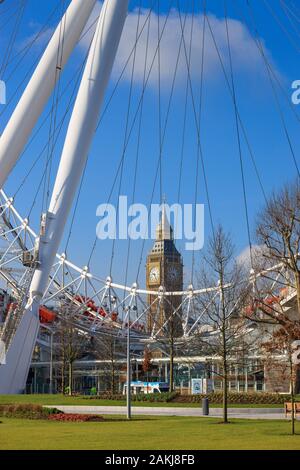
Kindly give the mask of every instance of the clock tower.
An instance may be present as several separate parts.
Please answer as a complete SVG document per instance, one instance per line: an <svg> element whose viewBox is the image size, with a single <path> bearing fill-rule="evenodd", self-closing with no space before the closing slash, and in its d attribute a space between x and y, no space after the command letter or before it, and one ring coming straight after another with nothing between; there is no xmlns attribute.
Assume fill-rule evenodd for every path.
<svg viewBox="0 0 300 470"><path fill-rule="evenodd" d="M156 239L152 249L147 256L146 271L146 285L148 290L157 291L161 288L165 291L183 291L183 269L182 258L175 245L173 235L173 230L169 222L164 206L163 207L161 220L156 230ZM157 295L149 294L147 299L149 308L147 320L147 324L148 332L151 334L153 330L158 331L164 324L169 317L170 320L163 331L159 335L168 334L168 329L172 328L172 334L178 337L181 333L181 323L180 319L182 312L180 306L182 300L181 296L167 297L160 302L156 301ZM172 315L175 309L178 309L177 313Z"/></svg>

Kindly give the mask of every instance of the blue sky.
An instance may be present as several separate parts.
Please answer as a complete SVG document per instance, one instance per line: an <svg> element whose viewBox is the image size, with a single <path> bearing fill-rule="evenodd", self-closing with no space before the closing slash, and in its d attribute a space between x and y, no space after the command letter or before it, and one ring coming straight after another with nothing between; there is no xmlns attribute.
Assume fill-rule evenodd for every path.
<svg viewBox="0 0 300 470"><path fill-rule="evenodd" d="M228 22L238 107L266 194L279 187L296 176L295 167L263 59L253 39L253 19L266 56L284 91L276 89L291 143L299 166L299 121L296 117L300 110L290 103L291 83L300 77L299 62L300 40L300 28L295 16L287 16L280 6L279 0L252 0L252 18L246 0L227 1ZM231 232L238 253L242 252L248 245L240 166L233 105L207 25L204 70L201 139L213 218ZM127 112L131 123L136 111L142 87L146 41L146 26L137 46L132 97L128 113L129 93L132 61L128 66L98 130L93 143L84 179L68 248L69 257L78 265L86 265L94 240L97 221L96 209L99 204L107 202L123 148ZM162 154L162 189L168 203L195 203L197 157L197 137L191 93L188 87L186 128L180 196L178 201L180 167L187 80L187 70L184 49L180 56ZM2 131L38 59L58 22L62 9L60 5L45 29L45 33L29 51L15 70L24 47L44 25L51 12L60 2L53 0L46 2L27 0L24 14L11 56L12 60L1 79L7 80L8 105L0 109L0 132ZM145 91L135 201L149 205L159 154L158 67L156 59ZM173 5L161 44L161 121L164 126L180 41L180 20L177 1L161 0L159 11L156 7L151 16L147 71L156 49L158 24L162 27L169 11L169 4ZM195 108L199 109L203 14L201 1L180 0L181 21L185 24L185 36L188 50L192 26L191 75ZM107 103L125 61L130 53L135 36L138 17L141 25L145 21L152 1L130 1L130 11L106 98ZM243 135L241 141L250 224L254 243L255 214L262 207L264 199ZM21 159L6 185L7 194L14 194L26 173L47 142L50 124L48 120ZM90 37L88 33L72 55L61 80L61 91L71 79L74 79L59 103L57 113L59 120L65 110L85 55ZM218 0L207 0L207 12L227 73L229 65L223 2ZM32 204L45 164L44 154L17 195L16 205L21 213L26 217ZM135 125L124 159L124 169L120 193L132 197L134 172L137 150L138 125ZM17 0L6 0L0 7L0 49L5 50L14 25ZM128 283L135 282L138 265L141 259L140 285L144 284L146 254L153 242L147 241L143 253L141 242L131 242ZM108 275L112 249L112 242L97 242L91 268L101 276ZM115 245L112 276L119 281L124 281L128 242L119 240ZM199 165L197 201L206 205L205 238L211 234L202 169ZM51 178L53 182L65 135L67 119L55 147ZM30 219L33 227L37 228L42 205L40 193ZM188 282L192 254L184 251L183 243L178 242L178 247L182 252ZM159 181L155 187L153 202L158 203L160 198ZM286 1L291 12L300 14L294 1ZM117 203L119 179L110 202ZM69 234L70 220L61 247L63 251ZM40 121L42 123L51 106L50 100ZM99 3L90 21L95 19L101 8ZM196 261L200 263L200 253L196 253ZM271 5L273 17L267 5ZM138 14L140 3L143 10Z"/></svg>

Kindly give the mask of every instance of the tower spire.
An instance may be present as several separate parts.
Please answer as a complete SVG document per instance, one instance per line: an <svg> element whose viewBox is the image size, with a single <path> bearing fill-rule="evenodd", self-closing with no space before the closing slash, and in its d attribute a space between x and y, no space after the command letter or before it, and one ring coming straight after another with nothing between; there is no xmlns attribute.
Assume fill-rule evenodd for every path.
<svg viewBox="0 0 300 470"><path fill-rule="evenodd" d="M156 240L169 240L173 239L173 230L170 224L167 213L165 196L164 195L162 206L161 219L157 227L156 232Z"/></svg>

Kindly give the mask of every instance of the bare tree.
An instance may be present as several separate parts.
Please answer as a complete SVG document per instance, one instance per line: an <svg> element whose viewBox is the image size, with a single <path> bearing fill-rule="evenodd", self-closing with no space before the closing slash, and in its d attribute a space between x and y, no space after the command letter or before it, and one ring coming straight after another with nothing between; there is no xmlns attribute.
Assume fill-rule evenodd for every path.
<svg viewBox="0 0 300 470"><path fill-rule="evenodd" d="M262 323L269 326L270 332L276 334L278 329L282 335L286 335L286 341L289 345L300 338L300 268L299 263L300 241L300 189L298 180L293 183L285 186L277 193L273 193L258 216L257 225L257 239L261 250L252 257L252 262L255 272L260 274L254 277L253 288L251 295L251 301L246 310L246 316L251 320L257 323ZM300 388L299 377L299 366L293 375L295 382L292 389L298 392ZM293 293L296 299L293 305Z"/></svg>
<svg viewBox="0 0 300 470"><path fill-rule="evenodd" d="M178 353L180 348L179 348L177 343L177 339L181 337L183 332L182 329L182 301L181 297L174 296L174 298L170 297L171 298L165 297L163 301L163 308L165 323L163 330L165 340L163 348L169 358L169 388L170 392L173 392L175 387L174 368L174 361L176 353ZM179 287L174 283L169 283L169 289L175 291Z"/></svg>
<svg viewBox="0 0 300 470"><path fill-rule="evenodd" d="M120 359L125 357L125 346L120 339L116 335L107 333L108 334L103 335L100 337L94 337L92 340L91 353L102 360L107 361L108 367L108 382L111 394L114 395L117 390L117 377L122 367Z"/></svg>
<svg viewBox="0 0 300 470"><path fill-rule="evenodd" d="M74 362L82 357L87 352L88 338L87 334L74 325L73 318L73 312L76 307L69 302L61 307L59 320L56 325L56 330L54 340L55 348L54 352L58 360L61 364L61 388L63 393L65 393L66 374L67 374L68 394L72 396L73 390L73 376Z"/></svg>
<svg viewBox="0 0 300 470"><path fill-rule="evenodd" d="M149 372L151 368L152 353L151 352L150 348L147 346L144 350L144 354L142 366L142 369L147 380L147 392L148 390L149 376Z"/></svg>
<svg viewBox="0 0 300 470"><path fill-rule="evenodd" d="M63 395L66 389L66 372L67 368L66 357L66 332L62 326L61 321L55 325L56 329L55 328L54 338L53 353L57 359L59 366L56 368L59 369L60 377L60 390Z"/></svg>
<svg viewBox="0 0 300 470"><path fill-rule="evenodd" d="M214 290L208 289L199 298L199 308L204 311L203 322L211 327L211 331L204 334L201 328L195 340L199 342L199 347L207 353L220 359L222 365L220 374L222 379L223 397L223 422L228 423L228 395L229 361L239 356L239 352L243 349L247 330L244 317L241 313L246 303L249 294L243 266L235 258L233 244L229 235L224 232L220 225L216 230L214 236L209 240L207 252L204 256L203 267L199 275L200 287L217 286Z"/></svg>
<svg viewBox="0 0 300 470"><path fill-rule="evenodd" d="M157 329L155 339L160 351L158 354L162 354L169 359L169 391L174 391L175 380L174 379L174 360L177 353L179 352L180 348L177 340L183 335L182 324L182 297L173 295L173 297L169 296L163 296L157 307L157 313L161 314L160 322L155 325ZM169 282L168 289L173 290L178 290L178 285Z"/></svg>
<svg viewBox="0 0 300 470"><path fill-rule="evenodd" d="M290 388L292 411L292 434L295 434L295 414L294 410L295 396L295 389L294 385L295 381L295 366L293 360L293 354L294 350L292 345L291 338L295 337L299 337L299 327L291 326L292 330L290 332L288 328L280 328L275 330L272 334L270 340L262 344L262 348L268 353L270 354L268 362L269 367L271 367L273 372L275 368L279 369L281 376L281 380L284 380L287 376L290 384ZM279 353L286 358L288 366L287 368L285 363L280 362L274 358L274 354Z"/></svg>
<svg viewBox="0 0 300 470"><path fill-rule="evenodd" d="M298 179L293 183L285 186L278 193L274 193L267 202L258 217L257 224L257 235L258 243L265 248L262 253L265 260L268 264L281 265L286 267L285 286L295 289L297 297L298 318L300 321L300 266L299 262L300 248L300 192L299 181ZM281 266L277 268L280 270Z"/></svg>
<svg viewBox="0 0 300 470"><path fill-rule="evenodd" d="M178 329L176 323L176 321L174 311L168 312L168 321L167 325L165 329L165 333L167 340L167 344L166 351L169 356L169 388L170 392L174 392L174 368L175 346L175 342L178 335Z"/></svg>

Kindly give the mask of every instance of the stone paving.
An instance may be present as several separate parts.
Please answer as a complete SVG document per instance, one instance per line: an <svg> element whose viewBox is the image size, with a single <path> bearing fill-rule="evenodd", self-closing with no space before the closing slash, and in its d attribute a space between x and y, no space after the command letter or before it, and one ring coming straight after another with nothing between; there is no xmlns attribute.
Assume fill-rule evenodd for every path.
<svg viewBox="0 0 300 470"><path fill-rule="evenodd" d="M176 407L154 407L132 406L132 415L172 416L203 417L202 408ZM283 408L228 408L228 415L233 418L256 419L286 419ZM56 405L46 407L55 407L64 412L71 413L93 414L126 415L127 411L126 406L80 406L64 405L60 406ZM222 408L210 408L209 417L222 417Z"/></svg>

